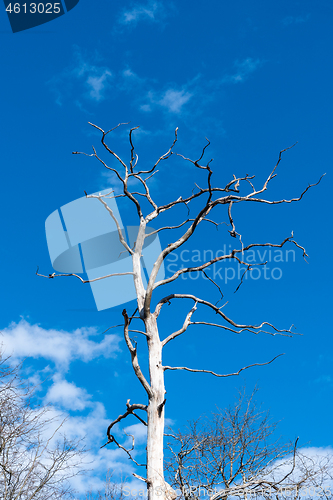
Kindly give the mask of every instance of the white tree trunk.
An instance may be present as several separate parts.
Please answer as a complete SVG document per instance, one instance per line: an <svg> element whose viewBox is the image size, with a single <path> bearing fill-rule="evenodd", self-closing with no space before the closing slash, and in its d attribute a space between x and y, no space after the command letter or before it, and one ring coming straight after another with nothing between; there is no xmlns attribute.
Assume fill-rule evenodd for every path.
<svg viewBox="0 0 333 500"><path fill-rule="evenodd" d="M150 311L144 318L144 304L146 291L143 285L141 271L141 258L144 241L146 223L144 219L141 219L135 247L135 251L132 257L133 261L134 283L136 289L138 309L144 320L147 336L149 359L150 386L152 394L149 397L147 413L148 434L147 437L147 474L148 500L173 500L176 496L172 489L164 480L163 460L164 416L165 393L164 378L164 370L162 364L162 345L159 336L156 318Z"/></svg>
<svg viewBox="0 0 333 500"><path fill-rule="evenodd" d="M150 383L153 392L153 396L149 399L148 410L148 425L147 448L147 473L148 495L148 500L155 500L163 498L164 483L163 460L164 413L164 398L165 394L164 379L164 372L162 366L162 347L157 328L156 319L150 314L146 321L146 330L151 337L147 339L149 352L149 361Z"/></svg>
<svg viewBox="0 0 333 500"><path fill-rule="evenodd" d="M171 500L176 497L171 487L164 481L163 460L164 417L165 399L164 370L162 364L162 344L159 337L156 319L151 313L145 321L147 333L151 336L147 339L149 352L149 361L150 383L153 394L149 399L148 410L148 425L147 448L147 472L148 500L161 500L166 499Z"/></svg>

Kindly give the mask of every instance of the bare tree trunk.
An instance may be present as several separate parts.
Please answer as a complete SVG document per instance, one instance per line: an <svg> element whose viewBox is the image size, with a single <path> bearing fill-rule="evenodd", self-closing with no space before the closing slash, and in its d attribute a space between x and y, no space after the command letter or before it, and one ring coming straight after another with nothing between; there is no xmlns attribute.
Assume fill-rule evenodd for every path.
<svg viewBox="0 0 333 500"><path fill-rule="evenodd" d="M159 335L156 316L149 311L144 312L144 303L146 296L146 291L143 285L141 273L141 257L144 241L146 224L144 220L141 220L134 251L133 258L134 283L136 288L138 309L144 321L146 330L149 360L150 390L148 394L149 403L147 409L147 476L148 500L162 500L175 498L172 488L164 481L163 457L165 388L164 381L164 369L162 363L162 344Z"/></svg>
<svg viewBox="0 0 333 500"><path fill-rule="evenodd" d="M147 472L148 500L154 500L164 498L163 492L166 487L164 480L163 463L164 413L165 395L164 376L164 372L162 364L162 344L159 337L156 319L151 313L148 317L145 321L146 325L146 330L149 335L147 340L149 352L149 362L150 382L153 395L149 398L148 411L147 462Z"/></svg>

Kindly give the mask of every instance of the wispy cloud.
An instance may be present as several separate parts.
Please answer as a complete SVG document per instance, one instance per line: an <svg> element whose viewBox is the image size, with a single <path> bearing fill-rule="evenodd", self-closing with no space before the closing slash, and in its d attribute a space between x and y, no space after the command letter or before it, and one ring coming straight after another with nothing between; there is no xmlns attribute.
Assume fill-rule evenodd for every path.
<svg viewBox="0 0 333 500"><path fill-rule="evenodd" d="M301 16L303 15L297 16L289 16L285 17L282 21L282 24L286 26L293 24L298 24L303 23L308 21L310 17L310 16L309 12L308 14Z"/></svg>
<svg viewBox="0 0 333 500"><path fill-rule="evenodd" d="M310 485L315 485L315 480L311 481L311 473L314 479L316 473L321 482L319 488L331 488L333 482L331 478L333 459L333 448L329 447L307 447L299 448L297 451L296 459L294 464L294 456L292 455L283 459L279 459L272 463L271 471L272 470L271 476L275 481L279 481L288 474L292 484L300 480L304 475L305 468L311 471L308 482L301 483L304 492Z"/></svg>
<svg viewBox="0 0 333 500"><path fill-rule="evenodd" d="M181 112L185 104L190 100L193 95L193 92L190 92L184 88L180 89L170 88L160 93L149 90L147 93L146 98L146 103L140 106L141 110L148 112L152 111L154 106L159 106L163 108L168 112L177 114Z"/></svg>
<svg viewBox="0 0 333 500"><path fill-rule="evenodd" d="M81 50L75 46L74 57L75 64L71 71L68 71L67 76L72 76L77 78L80 82L84 84L87 90L85 96L95 101L99 101L105 98L106 90L109 88L112 77L112 72L105 66L98 64L99 57L95 55L96 61L89 61L88 56L84 57Z"/></svg>
<svg viewBox="0 0 333 500"><path fill-rule="evenodd" d="M86 81L86 83L89 89L89 94L92 99L99 101L104 98L104 91L108 85L109 79L112 75L112 74L109 70L105 70L98 76L89 75Z"/></svg>
<svg viewBox="0 0 333 500"><path fill-rule="evenodd" d="M118 22L122 25L135 25L141 21L155 21L162 20L165 15L165 10L162 2L158 1L152 1L142 4L134 4L131 8L123 10Z"/></svg>
<svg viewBox="0 0 333 500"><path fill-rule="evenodd" d="M95 328L81 328L72 332L62 331L51 329L47 330L37 325L32 325L22 319L19 323L13 323L1 331L0 341L3 345L4 349L6 355L10 355L14 361L29 357L36 358L43 358L54 363L58 370L65 371L68 369L70 362L77 360L87 362L101 356L107 358L114 357L119 350L118 344L121 338L114 334L105 335L101 342L92 341L89 337L96 336L97 332Z"/></svg>
<svg viewBox="0 0 333 500"><path fill-rule="evenodd" d="M236 60L234 64L235 68L235 72L231 74L227 74L222 78L221 83L232 83L236 84L244 81L256 70L263 64L263 61L259 59L247 58L243 60Z"/></svg>
<svg viewBox="0 0 333 500"><path fill-rule="evenodd" d="M209 79L199 74L184 82L160 82L155 79L143 77L127 66L117 71L112 70L106 66L101 64L101 59L98 54L87 56L76 46L74 54L74 65L52 81L51 87L55 94L57 103L62 104L63 100L69 97L83 111L89 114L89 104L98 103L104 99L122 98L132 106L144 113L151 113L157 111L163 111L165 115L178 117L182 115L187 117L190 113L192 117L200 114L207 103L213 101L219 94L223 86L243 83L256 71L263 65L264 61L258 58L249 57L244 59L235 61L233 71L223 73L214 79ZM142 10L137 6L130 11L134 17ZM75 88L75 100L73 98Z"/></svg>
<svg viewBox="0 0 333 500"><path fill-rule="evenodd" d="M164 107L169 111L173 113L179 113L184 105L190 100L193 94L183 89L182 90L168 89L161 98L158 102L158 104Z"/></svg>
<svg viewBox="0 0 333 500"><path fill-rule="evenodd" d="M321 376L315 379L314 382L314 383L321 384L321 385L324 384L333 385L333 379L331 375L321 375Z"/></svg>
<svg viewBox="0 0 333 500"><path fill-rule="evenodd" d="M82 98L89 101L98 102L104 100L107 96L107 91L111 89L111 83L113 75L110 69L104 65L100 64L100 57L96 54L93 56L84 56L79 47L74 46L74 60L72 65L64 70L61 74L54 76L48 83L52 91L55 95L57 104L62 105L65 99L73 93L73 85L75 84L76 103L79 108L84 109L81 102Z"/></svg>
<svg viewBox="0 0 333 500"><path fill-rule="evenodd" d="M121 450L113 445L101 449L100 447L105 443L106 437L106 430L110 422L104 406L101 402L94 401L89 412L82 415L79 414L75 415L67 414L62 411L55 405L49 405L49 417L55 417L54 423L61 421L67 416L61 428L61 433L65 435L69 439L75 441L81 440L87 449L82 467L85 472L74 477L69 481L78 494L85 495L88 491L95 492L105 489L105 479L108 471L112 470L114 474L114 481L120 476L130 476L134 470L125 453ZM124 435L124 439L119 441L126 442L128 438Z"/></svg>
<svg viewBox="0 0 333 500"><path fill-rule="evenodd" d="M126 434L128 434L128 444L130 448L131 444L131 440L132 441L130 436L133 436L135 439L135 443L138 444L143 444L146 442L147 434L147 428L144 424L140 423L138 423L126 427L124 430L125 430Z"/></svg>
<svg viewBox="0 0 333 500"><path fill-rule="evenodd" d="M224 85L229 84L236 84L245 82L258 68L260 68L264 61L250 57L242 60L236 60L234 63L235 71L229 74L228 73L217 79L208 81L199 75L182 85L170 85L160 91L151 88L147 91L145 97L140 105L141 111L150 112L157 108L162 109L171 114L178 115L189 111L197 113L201 108L200 104L213 99Z"/></svg>

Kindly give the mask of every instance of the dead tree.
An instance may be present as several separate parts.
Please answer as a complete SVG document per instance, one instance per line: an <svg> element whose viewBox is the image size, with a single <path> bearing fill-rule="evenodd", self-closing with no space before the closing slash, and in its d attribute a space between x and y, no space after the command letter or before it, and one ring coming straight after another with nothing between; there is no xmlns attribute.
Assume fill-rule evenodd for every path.
<svg viewBox="0 0 333 500"><path fill-rule="evenodd" d="M280 152L277 163L261 187L255 188L253 175L235 176L223 187L214 187L211 160L203 164L204 155L209 144L208 140L197 160L193 160L175 151L178 128L171 146L149 169L138 169L138 159L133 142L133 133L137 126L129 131L130 157L128 162L122 159L106 141L109 134L121 124L106 132L95 124L90 124L101 133L101 142L104 149L116 162L116 166L110 166L98 155L94 146L92 154L73 152L95 158L110 172L114 175L121 186L121 194L109 193L107 196L132 202L139 228L134 246L129 245L113 212L106 202L107 195L98 194L85 196L98 199L108 211L116 226L121 244L132 259L132 269L130 273L133 277L137 299L137 310L131 315L123 309L125 341L130 354L133 368L136 376L146 392L148 400L147 404L132 404L127 400L127 410L111 423L107 431L108 441L123 449L137 463L129 450L120 444L112 434L112 427L131 414L147 426L147 450L146 477L138 476L147 484L149 500L175 497L174 493L164 481L163 448L165 404L165 371L170 370L181 370L211 374L217 377L236 375L246 368L271 363L253 363L231 374L219 374L207 369L199 369L182 366L164 366L162 360L162 349L181 335L192 325L204 325L239 334L246 331L257 334L264 332L273 335L292 335L291 329L281 329L266 321L259 324L241 324L227 316L223 309L205 298L188 293L174 293L155 299L158 293L165 285L173 282L186 273L200 272L221 289L205 272L216 262L236 262L246 267L246 273L256 266L245 259L247 251L260 247L281 248L288 244L296 246L306 256L306 250L296 242L292 234L279 243L256 243L244 244L233 219L233 205L241 203L251 203L269 205L287 204L300 201L309 189L320 181L305 188L297 198L270 200L263 197L276 173L277 168L286 149ZM230 226L229 233L239 245L225 255L216 257L201 264L180 269L170 276L157 281L158 272L166 257L188 242L199 226L203 224L218 226L219 222L212 220L214 209L221 206L225 207ZM150 193L149 181L172 155L176 155L192 165L193 169L206 173L206 187L196 185L188 186L188 193L161 205ZM171 235L167 246L162 250L153 267L146 288L143 281L141 261L145 239L153 234L145 231L149 223L159 226L160 216L176 207L185 207L188 215L173 225L161 225L153 233L166 232ZM172 332L163 339L159 335L158 320L164 306L178 300L186 301L191 304L183 323L177 331ZM137 345L130 338L131 332L137 332L146 337L149 365L149 381L140 368ZM194 321L195 313L199 307L215 312L219 322ZM77 274L68 273L64 274L40 275L37 270L38 275L53 278L60 276L75 276L83 282L89 282ZM143 325L142 330L132 326L133 320L140 320ZM200 206L193 215L189 214L193 203ZM141 187L140 192L130 186L132 180ZM137 414L138 410L147 414L147 421ZM176 230L181 230L180 236L172 237ZM112 279L112 275L98 278Z"/></svg>
<svg viewBox="0 0 333 500"><path fill-rule="evenodd" d="M256 389L249 398L243 389L239 394L235 404L222 410L218 409L209 416L190 422L184 432L168 433L168 454L165 469L170 483L176 490L180 498L187 500L197 500L202 497L212 500L227 500L228 496L248 499L261 498L310 498L315 496L329 499L333 497L330 488L333 472L333 462L331 453L309 453L298 450L298 439L293 443L284 443L273 438L277 424L271 421L268 412L261 409L254 400Z"/></svg>

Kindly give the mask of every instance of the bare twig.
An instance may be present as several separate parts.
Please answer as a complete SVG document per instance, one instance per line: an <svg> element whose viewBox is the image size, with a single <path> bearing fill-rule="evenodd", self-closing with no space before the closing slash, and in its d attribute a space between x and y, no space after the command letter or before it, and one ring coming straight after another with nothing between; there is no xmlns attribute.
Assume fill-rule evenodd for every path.
<svg viewBox="0 0 333 500"><path fill-rule="evenodd" d="M131 272L119 273L114 273L100 277L89 280L85 280L80 276L74 273L62 273L58 274L54 273L48 275L44 275L39 273L39 267L37 267L36 275L38 276L47 278L52 279L56 277L73 276L77 278L83 283L89 283L101 280L107 278L111 277L128 275L132 275L135 273Z"/></svg>
<svg viewBox="0 0 333 500"><path fill-rule="evenodd" d="M130 404L130 400L128 398L126 405L128 410L123 414L119 415L115 420L110 423L108 427L107 432L108 441L100 447L102 448L106 446L111 443L115 443L117 447L125 451L128 456L136 465L141 466L146 466L146 464L140 464L135 460L130 452L134 450L135 440L133 435L128 434L124 431L125 434L132 437L132 448L128 449L121 445L111 433L111 429L118 423L126 418L130 415L134 415L141 423L147 426L147 423L140 417L135 413L135 410L142 410L147 412L147 405L139 404Z"/></svg>
<svg viewBox="0 0 333 500"><path fill-rule="evenodd" d="M283 353L276 356L271 360L267 362L261 363L256 363L243 367L236 372L227 374L218 374L214 372L209 370L199 369L194 369L186 367L179 367L163 366L164 370L183 370L191 372L202 373L208 373L213 375L217 377L222 377L222 378L226 377L235 376L239 375L241 372L249 368L256 366L262 366L267 365L271 363L276 359L281 356L285 354Z"/></svg>

